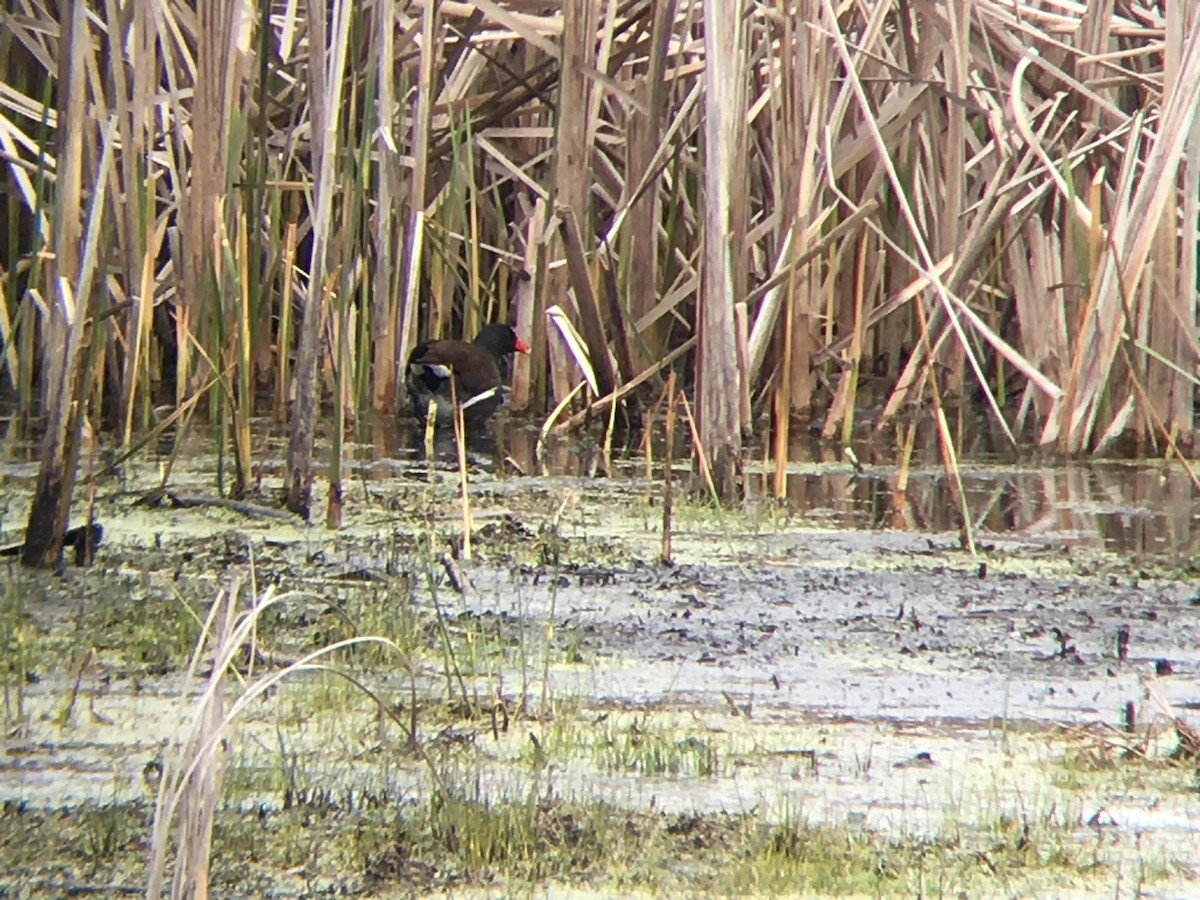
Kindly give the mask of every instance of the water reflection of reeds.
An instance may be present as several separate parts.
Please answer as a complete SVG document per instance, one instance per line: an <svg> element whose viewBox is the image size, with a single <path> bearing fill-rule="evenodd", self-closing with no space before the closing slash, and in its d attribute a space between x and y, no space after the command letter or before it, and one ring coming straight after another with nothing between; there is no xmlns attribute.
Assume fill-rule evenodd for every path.
<svg viewBox="0 0 1200 900"><path fill-rule="evenodd" d="M1100 463L1031 469L1012 466L965 466L961 477L973 526L982 534L1011 535L1059 546L1091 546L1122 554L1188 556L1196 549L1195 491L1186 473L1157 466ZM828 458L820 467L791 472L787 478L786 508L813 521L837 527L886 528L928 532L957 532L961 523L943 472L935 466L911 470L905 492L897 490L898 470L875 466L858 476L843 462ZM770 473L748 476L747 487L755 496L770 497L773 482Z"/></svg>

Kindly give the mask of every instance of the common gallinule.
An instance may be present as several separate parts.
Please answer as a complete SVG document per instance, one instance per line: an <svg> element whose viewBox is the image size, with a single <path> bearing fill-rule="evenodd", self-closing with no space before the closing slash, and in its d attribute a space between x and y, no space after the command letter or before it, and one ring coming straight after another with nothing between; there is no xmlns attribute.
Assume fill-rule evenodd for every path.
<svg viewBox="0 0 1200 900"><path fill-rule="evenodd" d="M503 399L500 363L513 352L529 353L530 348L517 335L511 325L495 322L483 328L471 343L457 340L436 340L420 344L410 354L406 367L406 383L418 419L423 421L427 418L430 401L436 401L438 423L447 423L452 420L453 410L451 379L454 379L454 397L463 410L465 423L476 425L485 421L501 406Z"/></svg>

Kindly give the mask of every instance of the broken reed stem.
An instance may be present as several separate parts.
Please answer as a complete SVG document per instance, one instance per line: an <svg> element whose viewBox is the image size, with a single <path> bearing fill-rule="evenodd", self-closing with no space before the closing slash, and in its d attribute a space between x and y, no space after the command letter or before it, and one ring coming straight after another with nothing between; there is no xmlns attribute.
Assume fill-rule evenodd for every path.
<svg viewBox="0 0 1200 900"><path fill-rule="evenodd" d="M544 422L540 432L539 443L544 443L548 435L555 427L555 422L566 408L586 385L586 381L580 381L558 403ZM589 407L577 415L582 417L581 421L589 417L594 407ZM561 427L566 428L570 427L570 422L576 421L574 416L567 424Z"/></svg>
<svg viewBox="0 0 1200 900"><path fill-rule="evenodd" d="M458 402L453 371L451 377L451 397L454 413L453 419L461 490L463 534L462 551L462 559L469 562L472 558L471 537L471 520L466 461L465 430L464 413Z"/></svg>
<svg viewBox="0 0 1200 900"><path fill-rule="evenodd" d="M693 335L657 362L617 389L598 399L587 409L573 415L559 426L556 430L569 431L584 423L590 416L605 409L611 404L622 399L643 383L671 364L677 359L694 348L698 342L697 337Z"/></svg>
<svg viewBox="0 0 1200 900"><path fill-rule="evenodd" d="M243 209L238 216L238 232L236 236L236 249L237 257L234 261L237 281L238 297L238 320L235 333L238 344L236 380L231 379L231 386L236 388L231 394L231 410L233 417L235 463L238 494L243 495L248 491L252 465L251 420L254 410L253 333L253 315L251 307L250 274L250 249L248 243L248 226L246 214Z"/></svg>
<svg viewBox="0 0 1200 900"><path fill-rule="evenodd" d="M708 460L701 443L699 432L685 395L681 394L679 398L683 405L685 414L689 425L691 439L699 461L700 467L711 496L716 503L720 505L720 498L716 490Z"/></svg>
<svg viewBox="0 0 1200 900"><path fill-rule="evenodd" d="M953 501L959 506L962 517L961 544L973 557L976 553L970 516L963 488L952 437L950 433L941 397L931 351L925 363L925 378L933 405L943 465ZM912 305L918 320L922 341L926 346L934 347L929 334L926 312L919 297Z"/></svg>
<svg viewBox="0 0 1200 900"><path fill-rule="evenodd" d="M283 269L283 287L279 302L279 322L276 343L279 348L278 357L275 405L275 422L282 422L286 420L290 382L290 361L291 355L287 348L291 348L293 327L292 316L294 263L297 247L297 223L291 220L286 227L284 236Z"/></svg>
<svg viewBox="0 0 1200 900"><path fill-rule="evenodd" d="M900 449L900 454L898 462L897 493L905 493L909 480L912 454L914 449L916 430L916 424L911 422L906 426L900 426L903 431L903 437Z"/></svg>
<svg viewBox="0 0 1200 900"><path fill-rule="evenodd" d="M1168 451L1164 458L1174 455L1182 465L1194 487L1200 491L1200 480L1187 459L1180 450L1171 431L1160 416L1140 379L1128 350L1128 344L1132 343L1149 357L1170 368L1177 368L1171 361L1164 358L1149 347L1128 336L1127 327L1124 338L1120 343L1120 351L1128 372L1128 376L1151 424L1162 436ZM1134 320L1128 295L1123 278L1118 275L1117 280L1126 327ZM1110 234L1108 244L1120 272L1123 260ZM1195 383L1194 377L1185 373L1183 374Z"/></svg>
<svg viewBox="0 0 1200 900"><path fill-rule="evenodd" d="M673 448L676 412L674 400L675 394L675 371L669 373L666 391L667 395L666 420L666 445L664 455L663 522L660 561L663 565L673 565L672 554L672 526L673 482L672 474L673 458Z"/></svg>
<svg viewBox="0 0 1200 900"><path fill-rule="evenodd" d="M1159 432L1169 451L1165 456L1175 456L1182 465L1195 489L1200 491L1200 478L1178 446L1172 434L1154 407L1134 369L1134 362L1127 350L1126 341L1139 345L1136 341L1127 338L1120 347L1124 362L1129 370L1130 382L1144 405L1145 411L1152 424ZM1155 356L1149 347L1138 347L1149 356Z"/></svg>
<svg viewBox="0 0 1200 900"><path fill-rule="evenodd" d="M976 552L970 515L961 481L957 458L944 410L939 404L935 410L935 414L944 467L951 487L951 494L957 500L962 517L962 527L960 535L962 545L973 557Z"/></svg>
<svg viewBox="0 0 1200 900"><path fill-rule="evenodd" d="M775 395L775 413L776 425L774 463L774 495L778 500L787 497L787 476L789 433L791 409L791 378L796 274L794 268L789 276L786 306L783 311L784 319L783 351L780 359L779 378Z"/></svg>
<svg viewBox="0 0 1200 900"><path fill-rule="evenodd" d="M611 475L612 471L612 447L613 433L615 429L615 419L617 404L614 403L609 406L609 414L603 449L603 457L606 473Z"/></svg>
<svg viewBox="0 0 1200 900"><path fill-rule="evenodd" d="M66 703L55 721L61 727L71 724L71 716L80 692L84 676L93 662L96 652L94 648L89 648L82 657L76 669L75 677Z"/></svg>
<svg viewBox="0 0 1200 900"><path fill-rule="evenodd" d="M857 392L861 373L862 350L865 329L864 316L866 263L869 243L865 236L859 241L854 288L854 322L850 353L850 369L846 376L848 380L842 428L842 444L849 446L852 439Z"/></svg>
<svg viewBox="0 0 1200 900"><path fill-rule="evenodd" d="M183 418L178 434L172 447L172 451L162 469L161 485L165 486L176 457L178 449L186 432L188 423L199 399L208 393L219 381L222 376L215 374L181 405L175 408L168 417L138 439L101 468L92 468L86 477L87 481L94 481L98 476L112 474L127 460L148 444L156 440L169 428Z"/></svg>
<svg viewBox="0 0 1200 900"><path fill-rule="evenodd" d="M653 406L645 416L642 445L645 461L645 476L648 481L652 479L653 453L653 444L652 440L653 424L656 420L667 394L668 387L664 386Z"/></svg>
<svg viewBox="0 0 1200 900"><path fill-rule="evenodd" d="M737 343L739 378L739 403L741 426L748 433L752 426L752 406L750 392L749 359L749 331L747 302L739 301L734 305Z"/></svg>
<svg viewBox="0 0 1200 900"><path fill-rule="evenodd" d="M96 485L93 480L88 486L87 514L85 524L84 541L77 547L75 563L78 566L90 566L94 563L98 540L94 537L96 524L95 506L96 500ZM97 442L93 442L92 449L92 459L89 466L94 469L94 459Z"/></svg>
<svg viewBox="0 0 1200 900"><path fill-rule="evenodd" d="M645 476L648 482L652 477L653 456L652 443L652 437L651 432L654 420L654 411L645 415L643 425L643 437L642 441L643 453L645 464Z"/></svg>
<svg viewBox="0 0 1200 900"><path fill-rule="evenodd" d="M426 461L432 461L435 453L435 435L437 420L437 400L431 397L426 413L424 425L423 444ZM433 471L431 467L430 471L431 475Z"/></svg>

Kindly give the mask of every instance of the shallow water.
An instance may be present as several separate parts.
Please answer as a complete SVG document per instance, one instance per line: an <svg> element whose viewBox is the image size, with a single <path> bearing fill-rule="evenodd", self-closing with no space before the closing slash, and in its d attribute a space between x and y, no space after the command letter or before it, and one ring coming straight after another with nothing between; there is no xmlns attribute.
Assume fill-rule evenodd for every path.
<svg viewBox="0 0 1200 900"><path fill-rule="evenodd" d="M961 478L972 526L983 535L1011 535L1052 545L1090 547L1124 555L1148 556L1176 561L1192 558L1200 547L1200 511L1196 507L1197 491L1181 465L1157 460L1099 460L1067 462L1025 453L1004 460L978 452L960 460ZM778 503L807 522L835 529L896 530L920 533L957 531L962 517L933 442L917 445L908 473L906 491L900 492L896 444L867 433L852 444L861 466L853 466L839 445L801 432L790 446L784 498L774 498L774 466L753 461L763 453L751 445L745 485L749 501ZM552 435L543 443L537 430L505 422L497 433L473 444L470 461L485 471L503 471L550 479L607 477L626 482L661 476L662 440L656 436L650 466L637 447L615 449L610 467L597 440ZM345 477L387 483L422 458L421 437L411 423L371 416L359 423L346 446ZM23 484L36 475L33 445L14 436L11 422L0 421L0 486ZM256 458L266 476L279 475L287 441L281 428L261 419L255 429ZM179 454L186 465L213 472L213 444L206 436L192 430ZM455 467L454 445L444 437L437 446L437 466ZM143 453L142 463L165 464L172 445L167 440L154 452ZM97 467L112 455L100 445L83 456L86 463ZM684 433L676 450L677 461L690 453ZM20 526L19 521L0 521L7 533Z"/></svg>

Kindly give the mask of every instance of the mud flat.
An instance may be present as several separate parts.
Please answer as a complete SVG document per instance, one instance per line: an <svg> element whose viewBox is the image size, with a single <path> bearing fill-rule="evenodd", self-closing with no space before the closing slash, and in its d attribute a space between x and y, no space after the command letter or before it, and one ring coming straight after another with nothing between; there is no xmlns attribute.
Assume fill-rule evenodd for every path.
<svg viewBox="0 0 1200 900"><path fill-rule="evenodd" d="M155 782L193 716L206 673L203 651L190 679L187 665L217 592L238 584L243 608L277 595L228 689L231 699L323 644L357 634L384 636L394 645L352 648L326 660L369 687L383 707L331 672L296 672L255 699L226 734L213 875L222 896L309 896L333 891L372 896L608 896L653 895L1193 897L1200 856L1196 762L1178 748L1200 696L1200 602L1179 561L1131 560L1037 536L979 534L980 553L963 553L956 535L821 528L768 504L721 514L694 497L677 504L671 567L659 564L658 486L639 480L477 477L472 486L473 560L462 560L462 509L450 474L382 465L364 467L346 500L354 518L337 534L223 505L146 509L136 475L97 494L106 540L96 566L52 576L5 565L1 607L7 731L0 767L0 884L20 897L90 890L130 892L142 885ZM5 522L19 521L23 478L15 477Z"/></svg>

